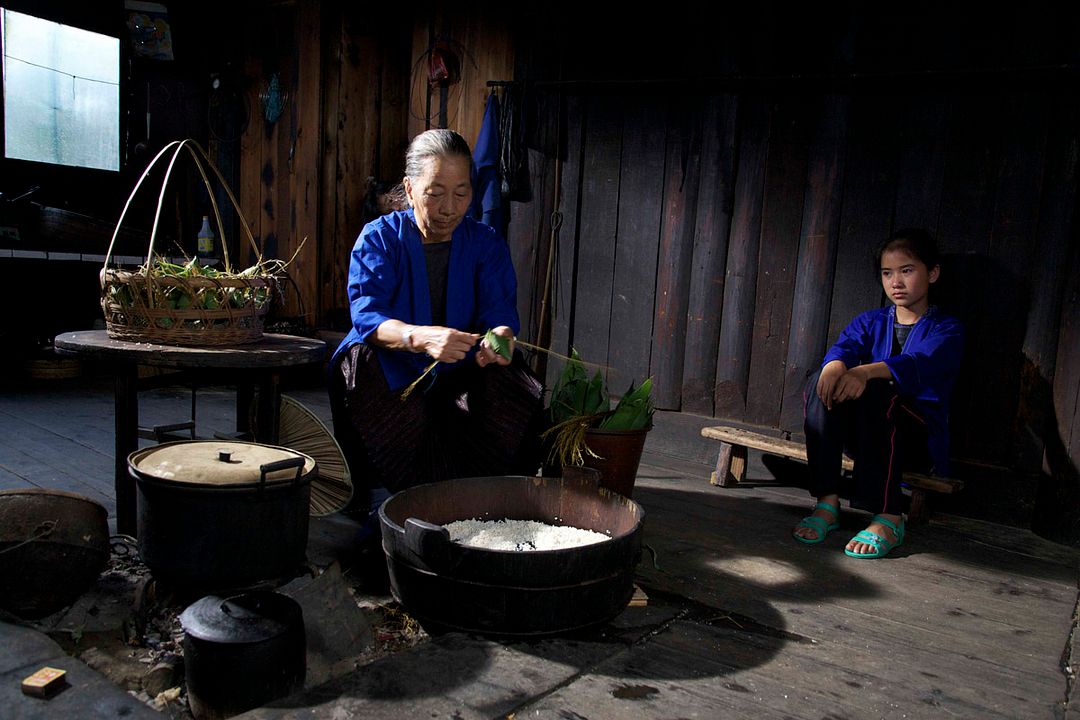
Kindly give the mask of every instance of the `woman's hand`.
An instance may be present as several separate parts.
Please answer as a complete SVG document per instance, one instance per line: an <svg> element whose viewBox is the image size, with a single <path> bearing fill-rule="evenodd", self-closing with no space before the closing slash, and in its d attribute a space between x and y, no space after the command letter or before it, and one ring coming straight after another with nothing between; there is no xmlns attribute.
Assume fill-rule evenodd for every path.
<svg viewBox="0 0 1080 720"><path fill-rule="evenodd" d="M452 328L440 326L418 326L412 331L411 344L413 350L425 352L436 361L451 363L464 359L469 351L480 339L479 335L463 332Z"/></svg>
<svg viewBox="0 0 1080 720"><path fill-rule="evenodd" d="M504 357L498 354L482 340L475 357L478 365L482 367L492 363L505 366L510 364L511 360ZM507 326L500 326L492 329L493 334L509 339L509 351L512 358L514 350L514 338L513 331Z"/></svg>

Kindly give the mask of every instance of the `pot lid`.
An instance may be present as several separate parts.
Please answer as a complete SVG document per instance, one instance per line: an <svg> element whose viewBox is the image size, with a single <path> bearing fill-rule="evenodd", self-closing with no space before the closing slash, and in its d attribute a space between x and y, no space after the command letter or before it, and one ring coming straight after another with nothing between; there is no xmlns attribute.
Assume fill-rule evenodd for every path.
<svg viewBox="0 0 1080 720"><path fill-rule="evenodd" d="M303 627L302 611L298 603L290 597L271 591L252 591L225 598L212 595L204 597L186 608L178 618L186 634L201 640L226 644L255 643L276 638L291 630Z"/></svg>
<svg viewBox="0 0 1080 720"><path fill-rule="evenodd" d="M287 465L280 469L268 469L266 476L267 483L294 481L299 467L301 477L308 475L315 468L315 460L309 456L283 447L234 441L181 441L168 443L138 451L129 456L129 465L141 475L156 479L185 483L220 486L257 484L261 481L263 469L276 463Z"/></svg>

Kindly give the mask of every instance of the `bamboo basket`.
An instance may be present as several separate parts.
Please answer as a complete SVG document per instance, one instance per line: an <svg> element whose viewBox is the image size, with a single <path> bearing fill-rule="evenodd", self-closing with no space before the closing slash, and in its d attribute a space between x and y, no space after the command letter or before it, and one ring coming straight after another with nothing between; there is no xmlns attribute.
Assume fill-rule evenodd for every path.
<svg viewBox="0 0 1080 720"><path fill-rule="evenodd" d="M240 224L259 261L255 267L262 269L261 255L238 203L219 171L196 141L190 139L168 143L150 162L132 191L118 221L99 277L102 291L101 300L108 336L122 340L181 346L219 346L251 343L262 339L264 319L276 290L276 277L271 273L246 271L241 275L233 272L224 238L223 224L207 170L211 170L224 189L240 220ZM151 271L154 260L154 246L168 182L177 160L184 150L190 155L208 192L222 245L225 272L219 277L195 276L185 277L162 276ZM166 156L170 159L160 191L145 265L134 271L110 266L114 246L124 219L136 195L154 166Z"/></svg>

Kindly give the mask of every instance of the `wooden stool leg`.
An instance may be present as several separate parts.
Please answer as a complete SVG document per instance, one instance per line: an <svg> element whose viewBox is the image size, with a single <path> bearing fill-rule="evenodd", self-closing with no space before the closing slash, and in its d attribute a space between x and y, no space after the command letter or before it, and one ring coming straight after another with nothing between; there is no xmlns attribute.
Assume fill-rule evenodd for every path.
<svg viewBox="0 0 1080 720"><path fill-rule="evenodd" d="M745 475L747 451L746 447L725 442L721 442L720 448L714 472L710 476L710 483L723 487L736 487Z"/></svg>
<svg viewBox="0 0 1080 720"><path fill-rule="evenodd" d="M735 445L732 449L732 456L730 466L730 485L735 486L743 480L745 476L747 463L747 447L739 445Z"/></svg>
<svg viewBox="0 0 1080 720"><path fill-rule="evenodd" d="M729 486L727 480L731 464L731 445L726 442L721 442L719 451L714 471L710 474L710 484L724 487Z"/></svg>
<svg viewBox="0 0 1080 720"><path fill-rule="evenodd" d="M908 525L922 525L927 523L929 519L929 510L926 493L923 489L913 488L911 498L907 519Z"/></svg>

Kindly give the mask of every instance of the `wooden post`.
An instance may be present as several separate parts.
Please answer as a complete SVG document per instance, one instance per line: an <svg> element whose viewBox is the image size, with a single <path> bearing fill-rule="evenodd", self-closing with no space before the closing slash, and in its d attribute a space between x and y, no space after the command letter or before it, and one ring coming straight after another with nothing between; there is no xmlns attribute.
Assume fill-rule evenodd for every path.
<svg viewBox="0 0 1080 720"><path fill-rule="evenodd" d="M787 362L783 378L783 401L779 423L782 429L797 430L801 428L804 414L803 392L808 371L818 366L827 344L829 308L839 226L844 166L843 152L849 98L836 95L824 97L808 162L807 189L803 213L798 263L800 270L796 278L787 351Z"/></svg>
<svg viewBox="0 0 1080 720"><path fill-rule="evenodd" d="M620 183L620 205L618 215L618 250L614 255L614 295L611 306L610 344L607 361L611 368L609 386L614 392L623 393L631 380L639 383L650 374L654 313L654 293L639 291L656 283L663 208L665 165L665 144L668 109L662 98L647 97L629 104L623 122L622 163Z"/></svg>
<svg viewBox="0 0 1080 720"><path fill-rule="evenodd" d="M708 416L714 413L714 387L728 245L734 199L735 175L735 132L737 100L735 95L711 96L707 102L703 126L701 173L694 233L694 245L692 258L681 398L683 411Z"/></svg>
<svg viewBox="0 0 1080 720"><path fill-rule="evenodd" d="M682 377L694 231L700 173L700 128L702 114L697 106L686 106L686 99L673 100L669 113L663 219L661 225L660 256L664 260L657 266L655 309L650 373L654 379L652 395L655 407L676 410L681 408Z"/></svg>
<svg viewBox="0 0 1080 720"><path fill-rule="evenodd" d="M743 100L739 119L740 133L739 164L727 258L717 358L714 398L715 406L714 414L719 417L741 418L744 414L751 342L753 309L758 265L763 193L770 120L767 100L755 97Z"/></svg>

